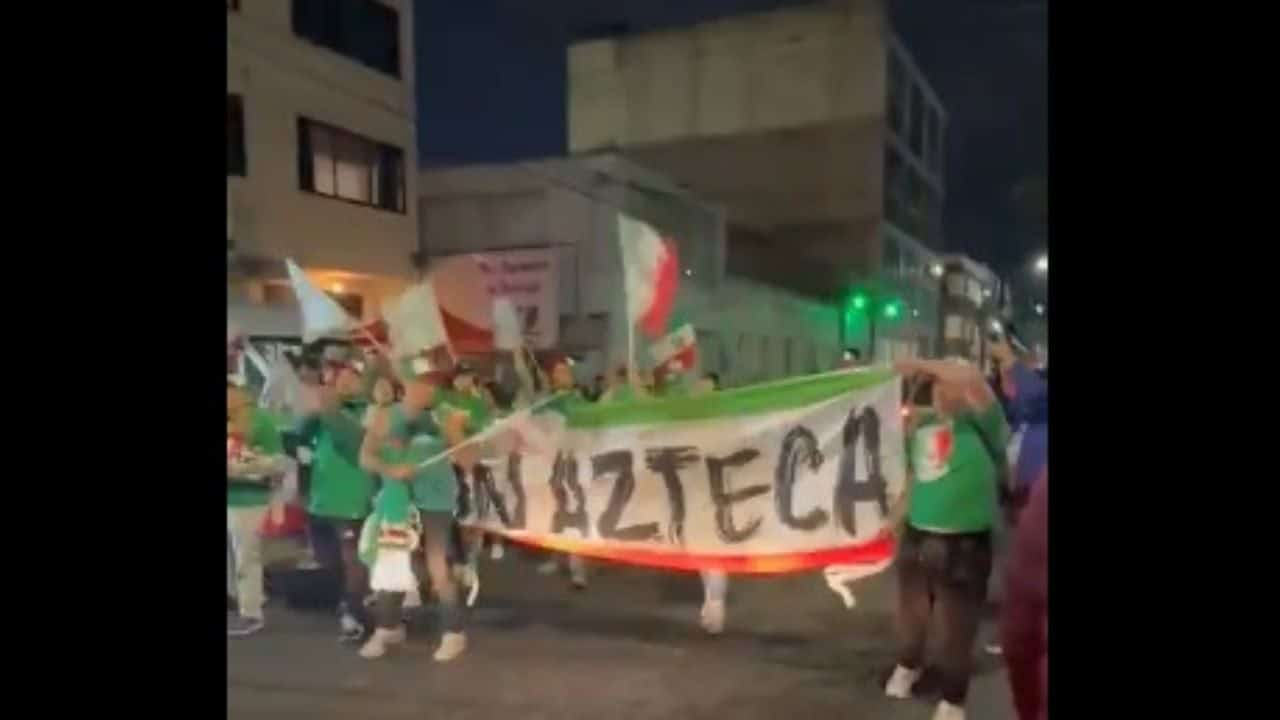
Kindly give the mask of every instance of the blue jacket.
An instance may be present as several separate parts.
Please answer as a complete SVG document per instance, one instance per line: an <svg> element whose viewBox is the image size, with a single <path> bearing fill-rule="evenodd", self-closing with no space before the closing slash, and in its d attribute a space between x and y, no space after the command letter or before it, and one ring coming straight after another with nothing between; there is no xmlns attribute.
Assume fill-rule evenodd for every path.
<svg viewBox="0 0 1280 720"><path fill-rule="evenodd" d="M1023 437L1014 472L1014 487L1023 488L1029 487L1044 471L1047 465L1048 443L1048 384L1031 368L1024 363L1016 363L1010 372L1015 388L1015 395L1008 405L1010 424L1013 428L1023 428Z"/></svg>

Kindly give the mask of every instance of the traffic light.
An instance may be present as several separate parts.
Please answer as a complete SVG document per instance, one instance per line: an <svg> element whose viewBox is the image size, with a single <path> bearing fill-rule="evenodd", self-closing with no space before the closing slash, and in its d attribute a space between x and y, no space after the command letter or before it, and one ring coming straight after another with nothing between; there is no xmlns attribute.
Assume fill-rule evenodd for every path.
<svg viewBox="0 0 1280 720"><path fill-rule="evenodd" d="M899 303L895 300L886 303L883 308L884 316L888 319L894 319L898 317L900 312Z"/></svg>
<svg viewBox="0 0 1280 720"><path fill-rule="evenodd" d="M854 295L851 300L852 307L856 310L863 310L866 308L868 300L866 295L860 292Z"/></svg>

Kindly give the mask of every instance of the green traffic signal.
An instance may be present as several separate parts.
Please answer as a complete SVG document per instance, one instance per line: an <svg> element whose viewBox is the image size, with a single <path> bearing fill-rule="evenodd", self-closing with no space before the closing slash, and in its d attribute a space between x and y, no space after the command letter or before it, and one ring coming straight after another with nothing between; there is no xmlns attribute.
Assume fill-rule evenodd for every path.
<svg viewBox="0 0 1280 720"><path fill-rule="evenodd" d="M867 302L867 297L861 293L853 295L852 302L852 307L857 310L862 310L866 308Z"/></svg>
<svg viewBox="0 0 1280 720"><path fill-rule="evenodd" d="M897 302L890 302L884 306L884 314L886 318L893 319L899 316L899 307Z"/></svg>

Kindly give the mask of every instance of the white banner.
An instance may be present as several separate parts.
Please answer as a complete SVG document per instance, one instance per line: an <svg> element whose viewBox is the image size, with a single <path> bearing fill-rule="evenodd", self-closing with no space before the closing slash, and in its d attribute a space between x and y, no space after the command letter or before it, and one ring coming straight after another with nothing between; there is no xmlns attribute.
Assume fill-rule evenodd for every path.
<svg viewBox="0 0 1280 720"><path fill-rule="evenodd" d="M535 349L552 349L558 345L559 318L558 295L558 253L553 249L545 248L459 255L437 259L433 262L431 276L442 311L468 326L466 332L492 333L492 316L493 298L508 297L517 310L526 342Z"/></svg>
<svg viewBox="0 0 1280 720"><path fill-rule="evenodd" d="M464 522L526 542L578 554L666 567L723 569L733 572L784 572L843 563L887 563L893 544L880 537L890 502L902 490L905 474L899 381L895 378L861 383L862 388L846 389L858 379L827 375L693 398L625 406L596 406L568 420L552 412L533 417L556 452L539 454L532 448L548 443L527 443L513 453L512 432L466 480L467 514Z"/></svg>

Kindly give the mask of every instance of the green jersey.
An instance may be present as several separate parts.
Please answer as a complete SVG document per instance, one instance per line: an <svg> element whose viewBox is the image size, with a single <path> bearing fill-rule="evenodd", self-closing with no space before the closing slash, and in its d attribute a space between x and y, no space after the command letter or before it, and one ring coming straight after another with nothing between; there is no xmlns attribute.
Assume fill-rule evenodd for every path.
<svg viewBox="0 0 1280 720"><path fill-rule="evenodd" d="M259 454L276 455L283 453L283 444L279 430L274 419L266 413L256 408L252 410L252 418L249 433L245 440L246 446ZM255 482L238 482L233 478L229 478L227 507L259 507L268 505L271 493L270 488L264 484Z"/></svg>
<svg viewBox="0 0 1280 720"><path fill-rule="evenodd" d="M364 435L363 419L367 406L363 401L346 402L331 412L308 418L301 425L299 434L304 442L314 446L315 453L312 464L308 511L312 515L329 518L359 519L368 515L375 490L375 479L359 467L359 447Z"/></svg>
<svg viewBox="0 0 1280 720"><path fill-rule="evenodd" d="M981 413L965 412L952 417L926 417L906 441L912 484L907 521L919 530L947 533L978 532L991 529L995 524L997 499L997 470L991 448L1001 449L1007 446L1010 431L999 403L993 403Z"/></svg>
<svg viewBox="0 0 1280 720"><path fill-rule="evenodd" d="M394 442L383 447L380 452L382 462L390 464L410 464L417 465L445 451L447 446L432 410L426 410L414 418L408 418L399 404L392 408L390 418L390 437ZM457 499L457 481L450 458L445 457L419 469L408 483L414 506L427 511L455 512ZM394 480L385 480L386 484L398 482Z"/></svg>

